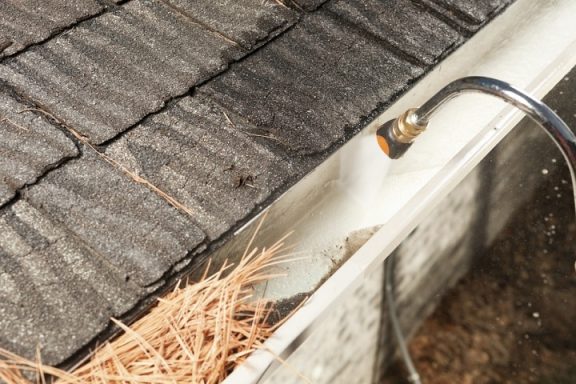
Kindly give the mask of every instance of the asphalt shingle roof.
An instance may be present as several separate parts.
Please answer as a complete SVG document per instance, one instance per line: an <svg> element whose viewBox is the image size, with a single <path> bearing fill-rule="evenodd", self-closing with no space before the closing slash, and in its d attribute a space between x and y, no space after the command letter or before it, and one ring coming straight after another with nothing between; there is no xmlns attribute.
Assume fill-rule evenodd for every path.
<svg viewBox="0 0 576 384"><path fill-rule="evenodd" d="M65 361L110 332L109 316L122 318L143 309L163 288L228 238L230 234L326 158L437 63L513 0L292 0L286 1L238 0L138 0L126 1L8 0L0 10L0 125L0 346L32 358L39 343L45 363L57 364Z"/></svg>

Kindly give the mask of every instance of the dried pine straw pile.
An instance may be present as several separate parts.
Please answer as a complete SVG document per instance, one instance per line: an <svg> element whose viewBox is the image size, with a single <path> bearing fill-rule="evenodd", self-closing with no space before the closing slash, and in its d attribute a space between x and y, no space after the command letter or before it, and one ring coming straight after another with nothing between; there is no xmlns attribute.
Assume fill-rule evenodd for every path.
<svg viewBox="0 0 576 384"><path fill-rule="evenodd" d="M176 288L173 292L161 299L149 314L129 327L114 319L112 320L124 331L118 338L99 347L88 361L69 372L42 364L39 357L32 361L0 349L0 380L12 384L45 383L50 376L58 383L130 383L196 383L200 384L219 383L252 352L262 346L263 341L269 337L278 325L272 326L266 321L273 310L272 304L262 299L254 300L252 286L275 277L270 271L271 267L292 260L285 253L284 238L268 249L247 251L236 266L226 264L216 273L210 276L205 275L200 282ZM251 248L252 240L247 249Z"/></svg>

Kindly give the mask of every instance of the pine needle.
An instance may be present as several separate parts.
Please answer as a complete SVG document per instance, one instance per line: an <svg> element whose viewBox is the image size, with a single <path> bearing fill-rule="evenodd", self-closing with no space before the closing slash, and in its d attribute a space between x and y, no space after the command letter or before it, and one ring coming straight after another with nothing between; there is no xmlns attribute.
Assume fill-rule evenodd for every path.
<svg viewBox="0 0 576 384"><path fill-rule="evenodd" d="M254 237L250 241L248 248L235 267L226 262L215 274L205 273L199 283L179 285L166 296L160 299L148 315L129 326L115 319L111 320L124 331L118 338L99 346L90 358L70 372L43 364L38 350L35 360L28 360L6 350L0 349L0 380L9 384L44 384L49 377L57 384L75 384L82 383L95 384L188 383L209 384L220 383L237 366L243 363L252 352L263 347L263 343L277 327L267 321L274 308L272 303L263 299L255 300L252 286L278 276L270 270L279 264L293 261L286 254L285 237L268 249L252 248Z"/></svg>

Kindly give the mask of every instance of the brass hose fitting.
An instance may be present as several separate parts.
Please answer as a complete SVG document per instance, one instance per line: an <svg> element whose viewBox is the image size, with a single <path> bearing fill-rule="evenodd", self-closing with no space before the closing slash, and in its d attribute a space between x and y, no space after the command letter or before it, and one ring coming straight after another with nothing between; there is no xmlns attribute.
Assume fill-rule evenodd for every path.
<svg viewBox="0 0 576 384"><path fill-rule="evenodd" d="M401 115L399 117L392 126L392 132L394 136L398 141L402 143L409 144L413 142L415 138L425 130L427 126L427 122L423 125L419 125L413 121L413 116L417 109L413 108L409 109Z"/></svg>
<svg viewBox="0 0 576 384"><path fill-rule="evenodd" d="M397 119L389 121L381 126L377 131L377 138L380 148L392 159L400 158L408 149L412 144L416 137L422 133L427 128L427 123L421 124L416 123L414 118L417 109L413 108L406 111Z"/></svg>

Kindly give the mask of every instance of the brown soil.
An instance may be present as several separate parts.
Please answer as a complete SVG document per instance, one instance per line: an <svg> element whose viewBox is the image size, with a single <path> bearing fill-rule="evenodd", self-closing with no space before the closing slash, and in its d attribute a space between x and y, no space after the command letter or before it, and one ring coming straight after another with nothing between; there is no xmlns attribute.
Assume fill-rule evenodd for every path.
<svg viewBox="0 0 576 384"><path fill-rule="evenodd" d="M436 311L424 324L410 344L410 349L424 384L454 384L520 383L559 384L576 383L576 226L569 179L553 178L538 192L533 200L519 211L491 248L479 258L472 270L444 299ZM383 383L407 383L401 363L395 362Z"/></svg>

